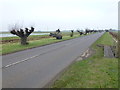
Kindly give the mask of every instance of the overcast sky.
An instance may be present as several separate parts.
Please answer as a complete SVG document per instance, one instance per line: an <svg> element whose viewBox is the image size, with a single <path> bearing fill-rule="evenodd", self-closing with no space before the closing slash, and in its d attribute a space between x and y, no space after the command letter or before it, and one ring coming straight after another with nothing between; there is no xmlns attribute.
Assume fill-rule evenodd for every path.
<svg viewBox="0 0 120 90"><path fill-rule="evenodd" d="M0 15L1 18L0 23L0 30L5 31L5 30L8 31L10 25L19 24L21 28L22 27L29 27L32 25L36 28L36 32L38 30L55 30L59 28L62 30L66 30L73 29L75 30L79 28L80 29L90 28L91 29L103 29L112 28L117 29L118 27L118 1L120 0L0 0L0 11L2 11Z"/></svg>

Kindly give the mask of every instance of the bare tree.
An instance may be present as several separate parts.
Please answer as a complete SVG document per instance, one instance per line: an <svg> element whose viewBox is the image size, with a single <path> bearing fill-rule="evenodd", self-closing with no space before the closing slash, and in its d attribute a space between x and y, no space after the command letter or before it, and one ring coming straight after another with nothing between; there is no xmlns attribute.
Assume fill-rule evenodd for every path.
<svg viewBox="0 0 120 90"><path fill-rule="evenodd" d="M21 41L21 45L27 45L28 44L27 39L27 38L34 30L34 28L32 26L30 30L27 28L24 29L26 30L20 29L22 28L19 29L15 27L14 28L13 27L11 31L10 29L10 33L18 36L19 38L20 36Z"/></svg>
<svg viewBox="0 0 120 90"><path fill-rule="evenodd" d="M56 29L56 34L59 34L61 32L59 28L57 31Z"/></svg>
<svg viewBox="0 0 120 90"><path fill-rule="evenodd" d="M84 33L78 30L76 31L81 35L85 34Z"/></svg>
<svg viewBox="0 0 120 90"><path fill-rule="evenodd" d="M50 33L49 36L56 37L56 39L62 39L62 37L60 29L58 29L58 31L57 29L55 33Z"/></svg>

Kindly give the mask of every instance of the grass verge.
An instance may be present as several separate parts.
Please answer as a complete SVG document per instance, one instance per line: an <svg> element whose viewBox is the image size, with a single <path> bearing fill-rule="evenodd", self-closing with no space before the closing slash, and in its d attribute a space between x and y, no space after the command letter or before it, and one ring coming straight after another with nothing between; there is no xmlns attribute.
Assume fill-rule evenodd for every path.
<svg viewBox="0 0 120 90"><path fill-rule="evenodd" d="M54 84L51 88L118 88L118 59L114 58L105 58L103 54L103 49L99 47L95 46L98 44L111 45L113 45L112 36L111 36L107 33L105 33L102 37L97 40L91 47L93 49L97 52L92 56L84 60L75 62L74 64L70 66L70 67Z"/></svg>
<svg viewBox="0 0 120 90"><path fill-rule="evenodd" d="M45 45L58 42L66 40L73 39L81 36L77 35L74 35L74 37L66 36L64 36L62 40L57 40L54 38L44 38L40 40L29 41L29 45L24 45L26 46L21 45L18 43L10 43L4 44L0 44L1 47L2 45L2 49L0 51L1 54L6 54L18 51L27 49L36 47ZM32 37L34 37L33 35Z"/></svg>
<svg viewBox="0 0 120 90"><path fill-rule="evenodd" d="M1 40L9 40L20 39L19 37L15 36L13 37L3 37L1 38L0 36ZM31 35L27 38L29 39L34 38L38 38L47 36L49 35Z"/></svg>

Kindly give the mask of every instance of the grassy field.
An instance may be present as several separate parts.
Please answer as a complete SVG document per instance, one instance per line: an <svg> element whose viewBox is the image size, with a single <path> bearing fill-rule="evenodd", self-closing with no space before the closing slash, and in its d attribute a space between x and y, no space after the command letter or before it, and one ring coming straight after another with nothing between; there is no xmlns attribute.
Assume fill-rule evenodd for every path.
<svg viewBox="0 0 120 90"><path fill-rule="evenodd" d="M49 38L43 38L39 40L37 40L29 41L29 45L25 45L25 46L19 44L21 43L14 43L0 44L1 47L2 45L2 48L0 52L2 54L8 54L9 53L18 51L30 48L32 48L44 45L53 43L62 41L71 39L76 38L81 36L78 34L74 35L73 37L71 37L68 35L64 35L62 40L57 40L54 38L53 37ZM28 38L34 38L37 36L31 36ZM11 39L11 38L5 38L5 40ZM14 38L19 38L17 37L12 37L12 39Z"/></svg>
<svg viewBox="0 0 120 90"><path fill-rule="evenodd" d="M2 37L1 40L10 40L17 39L21 39L18 37ZM30 35L28 38L28 39L33 38L38 38L46 36L49 36L47 35Z"/></svg>
<svg viewBox="0 0 120 90"><path fill-rule="evenodd" d="M51 88L118 88L118 59L114 58L105 58L103 54L103 49L95 45L100 44L109 45L113 45L112 36L111 36L107 33L105 33L102 37L97 40L91 47L91 48L95 50L96 53L92 56L86 59L81 61L77 61L72 65L70 67L59 79L60 80L57 80Z"/></svg>

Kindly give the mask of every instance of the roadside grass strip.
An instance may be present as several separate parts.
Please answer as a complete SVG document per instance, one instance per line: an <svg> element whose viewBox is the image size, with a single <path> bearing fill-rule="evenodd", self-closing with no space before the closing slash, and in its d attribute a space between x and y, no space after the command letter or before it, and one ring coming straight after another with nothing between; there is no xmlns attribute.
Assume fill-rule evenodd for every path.
<svg viewBox="0 0 120 90"><path fill-rule="evenodd" d="M68 70L66 70L60 78L53 83L55 84L50 87L52 88L118 88L118 59L114 58L105 58L103 53L103 49L102 48L97 46L97 44L112 45L113 45L113 40L111 35L108 34L110 33L106 33L96 41L91 47L94 51L95 49L95 54L92 56L86 59L81 61L76 61L73 65L72 64Z"/></svg>
<svg viewBox="0 0 120 90"><path fill-rule="evenodd" d="M13 43L1 44L3 45L0 44L2 47L0 51L1 54L6 54L19 51L27 49L41 46L54 43L66 40L73 39L81 36L79 35L74 35L74 37L66 36L64 36L62 40L58 40L54 38L50 37L52 38L45 38L38 40L29 41L29 44L27 45L20 45L20 43Z"/></svg>

